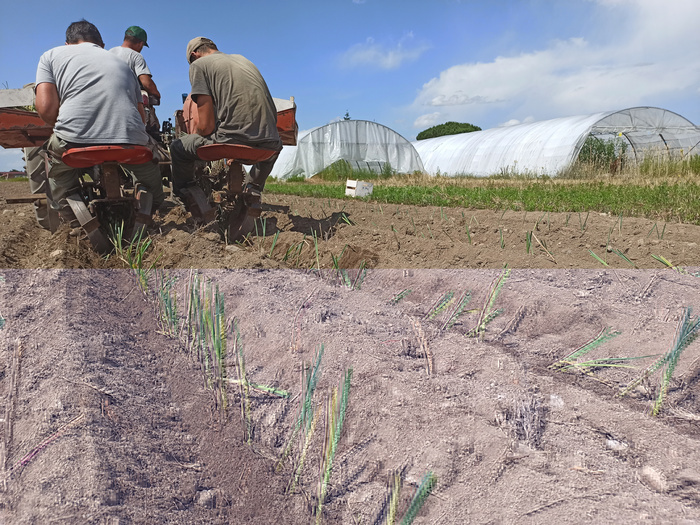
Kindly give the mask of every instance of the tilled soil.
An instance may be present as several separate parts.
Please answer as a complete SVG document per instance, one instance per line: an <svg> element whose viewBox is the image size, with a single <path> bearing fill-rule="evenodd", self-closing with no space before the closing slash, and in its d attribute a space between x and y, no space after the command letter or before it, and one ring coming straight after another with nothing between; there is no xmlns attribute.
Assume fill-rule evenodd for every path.
<svg viewBox="0 0 700 525"><path fill-rule="evenodd" d="M196 359L187 354L181 341L160 332L152 299L145 299L130 271L5 270L0 283L0 311L6 323L0 334L0 379L4 480L0 518L7 523L310 523L315 506L325 398L350 367L353 371L348 408L324 512L325 523L379 523L391 472L404 472L403 511L422 476L433 471L439 484L422 509L415 523L694 523L700 520L700 410L700 344L696 340L682 353L660 416L649 415L661 381L658 370L625 397L617 395L656 358L628 361L633 367L564 372L549 368L604 330L621 332L577 361L610 357L658 356L669 349L685 307L698 305L700 279L668 271L512 270L492 306L499 314L474 338L491 285L503 274L496 270L370 270L350 287L331 272L248 270L205 271L204 276L220 287L230 325L238 327L250 382L289 391L287 399L253 389L250 398L252 441L246 445L238 386L228 388L229 407L225 421ZM300 405L300 372L324 346L316 407L321 415L297 490L285 495L301 445L295 446L281 469L274 469L290 438ZM436 312L438 301L447 293L472 298L452 327L448 321L456 303ZM175 271L177 293L182 306L188 271ZM239 377L231 351L227 362L230 379Z"/></svg>
<svg viewBox="0 0 700 525"><path fill-rule="evenodd" d="M189 267L197 268L223 294L229 329L238 328L249 382L290 392L286 399L259 388L251 390L249 427L243 417L232 331L227 343L228 407L224 412L206 376L207 365L186 349L187 330L167 336L159 320L154 288L160 280L150 273L149 292L143 295L134 276L116 257L100 258L64 229L52 234L35 226L30 205L5 206L0 234L0 326L0 464L3 468L0 523L313 523L327 398L349 368L353 371L348 407L323 513L323 523L383 523L391 475L401 471L404 480L399 518L426 472L433 472L439 482L414 523L700 523L700 339L693 340L681 354L659 416L649 414L665 368L655 369L624 397L619 394L670 348L687 307L700 308L696 226L669 223L649 233L654 222L589 214L585 228L565 215L399 207L360 202L265 196L265 235L254 236L249 246L228 246L173 206L150 231L155 245L149 257L174 280L180 321L184 320ZM302 369L311 364L320 348L324 348L315 407L319 416L297 487L288 494L303 444L297 438L286 461L279 465L300 410ZM562 370L551 367L602 333L610 337L573 361L580 363L603 358L633 358L603 366ZM0 183L1 193L27 193L23 183ZM540 242L527 254L524 231L534 231ZM642 270L637 270L605 246L610 242ZM505 278L490 309L484 310L496 283ZM666 269L652 254L671 260L678 270ZM589 249L608 260L607 268L590 256Z"/></svg>
<svg viewBox="0 0 700 525"><path fill-rule="evenodd" d="M700 226L594 213L549 213L401 206L354 200L318 199L266 194L257 230L245 245L225 245L215 225L199 225L181 208L172 204L159 215L150 231L153 246L145 263L167 268L357 268L361 265L370 268L502 268L506 265L511 268L665 268L659 257L678 267L700 266ZM69 237L67 226L53 234L37 226L31 204L5 204L2 210L0 234L0 268L112 268L125 267L119 260L99 258L93 253L87 241ZM27 182L0 182L0 198L29 193Z"/></svg>

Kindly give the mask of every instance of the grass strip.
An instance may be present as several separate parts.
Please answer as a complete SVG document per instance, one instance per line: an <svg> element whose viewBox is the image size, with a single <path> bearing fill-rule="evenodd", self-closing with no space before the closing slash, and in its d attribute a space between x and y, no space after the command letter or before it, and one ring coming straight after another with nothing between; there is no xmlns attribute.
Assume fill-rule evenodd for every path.
<svg viewBox="0 0 700 525"><path fill-rule="evenodd" d="M476 187L460 186L458 179L441 180L434 177L434 184L411 185L407 183L390 186L383 182L375 184L371 200L385 203L443 207L461 207L499 210L504 208L519 211L578 212L596 212L661 220L675 220L686 223L700 224L700 208L696 205L700 200L700 184L690 181L653 183L644 185L607 183L598 181L590 182L554 181L502 181L490 179L481 179ZM344 199L345 182L312 183L304 182L285 183L270 182L266 184L266 193L311 197Z"/></svg>

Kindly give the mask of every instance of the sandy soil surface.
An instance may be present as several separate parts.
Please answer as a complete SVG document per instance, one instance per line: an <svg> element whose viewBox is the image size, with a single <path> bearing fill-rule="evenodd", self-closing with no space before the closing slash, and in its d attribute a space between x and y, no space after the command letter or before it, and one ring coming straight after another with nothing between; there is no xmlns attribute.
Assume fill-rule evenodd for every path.
<svg viewBox="0 0 700 525"><path fill-rule="evenodd" d="M176 206L165 211L150 231L154 246L147 262L157 261L174 281L182 318L189 268L198 268L224 295L228 324L239 327L249 381L289 391L288 399L253 389L250 399L252 439L247 445L238 385L229 385L229 409L223 414L204 376L202 363L186 351L185 337L167 336L159 323L154 292L144 295L122 261L96 256L85 241L69 237L66 227L52 234L36 226L31 205L2 205L0 236L0 430L0 523L311 523L315 509L324 423L321 415L297 489L286 493L301 452L298 441L281 468L275 468L292 435L300 404L300 373L324 347L316 410L323 415L325 399L350 367L353 371L349 404L323 514L323 523L381 524L393 473L404 473L399 518L426 472L433 472L439 481L414 522L436 524L495 523L700 523L700 340L693 341L682 353L660 415L649 414L662 380L658 369L624 396L618 394L672 346L679 322L689 306L700 314L699 226L613 217L391 206L352 200L318 200L266 195L260 232L245 246L225 246L210 227L201 227ZM615 357L640 358L617 363L628 366L564 371L551 367L602 332L614 335L577 361ZM484 323L482 313L495 282L508 275L492 307L495 317ZM0 197L27 194L26 182L0 184ZM239 377L232 351L226 361L230 379ZM674 272L651 255L662 256L679 267ZM456 319L452 317L462 298L470 300ZM589 249L608 262L608 268L590 256ZM525 241L528 231L534 232L530 254ZM614 251L621 250L639 270Z"/></svg>
<svg viewBox="0 0 700 525"><path fill-rule="evenodd" d="M700 278L667 270L511 270L492 307L500 311L477 338L470 336L494 281L505 274L498 270L370 270L350 288L331 272L248 270L208 270L203 275L221 288L229 321L237 320L250 381L290 391L287 400L255 390L251 397L253 440L246 446L237 388L231 388L227 421L222 419L196 359L187 354L179 339L160 333L152 300L143 297L130 271L4 270L0 282L0 311L6 323L0 333L0 389L3 483L0 498L0 522L9 523L310 523L315 502L322 429L315 434L297 492L284 495L295 465L290 459L279 472L274 467L289 439L300 403L300 369L324 345L318 402L340 381L344 370L353 368L349 405L324 513L324 523L379 523L391 472L405 472L402 511L425 473L432 470L439 482L414 523L697 523L700 519L700 340L683 352L660 417L648 413L661 378L658 371L623 398L616 395L655 359L628 361L636 368L600 368L589 373L555 371L551 366L607 328L621 332L587 354L585 358L658 356L669 349L684 308L699 303ZM435 304L447 293L472 298L452 327L448 321L456 303L432 316ZM181 305L188 271L172 271ZM230 357L230 378L237 375Z"/></svg>
<svg viewBox="0 0 700 525"><path fill-rule="evenodd" d="M612 268L664 268L655 256L661 256L677 267L700 266L700 226L626 217L613 217L597 213L579 214L500 211L389 205L348 199L342 200L302 198L279 195L265 195L261 220L256 234L245 246L225 245L213 225L206 227L197 224L180 207L172 206L159 216L150 231L154 245L149 262L158 257L158 265L168 268L333 268L336 260L340 268L358 268L361 263L370 268L503 268L506 264L511 268L604 268L591 251ZM124 267L117 261L103 260L93 254L86 242L69 238L66 227L53 234L38 227L30 204L3 204L1 198L29 193L27 182L0 182L0 268L107 268ZM532 232L528 253L527 233Z"/></svg>

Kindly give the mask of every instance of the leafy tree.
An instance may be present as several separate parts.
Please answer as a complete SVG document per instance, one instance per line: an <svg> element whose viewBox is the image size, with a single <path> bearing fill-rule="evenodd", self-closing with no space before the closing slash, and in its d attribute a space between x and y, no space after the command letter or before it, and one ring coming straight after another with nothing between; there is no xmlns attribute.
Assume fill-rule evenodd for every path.
<svg viewBox="0 0 700 525"><path fill-rule="evenodd" d="M481 128L469 123L460 123L452 121L437 125L420 132L415 139L420 140L442 136L465 133L476 131L481 131Z"/></svg>

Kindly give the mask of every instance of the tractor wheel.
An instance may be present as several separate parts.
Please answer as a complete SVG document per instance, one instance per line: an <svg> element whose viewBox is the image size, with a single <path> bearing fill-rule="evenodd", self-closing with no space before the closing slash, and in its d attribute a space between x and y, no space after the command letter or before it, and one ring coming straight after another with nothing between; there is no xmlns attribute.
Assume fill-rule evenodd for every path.
<svg viewBox="0 0 700 525"><path fill-rule="evenodd" d="M46 197L46 201L38 200L33 203L36 218L40 226L53 232L57 230L60 222L57 211L52 208L49 203L51 194L45 168L44 156L41 153L41 147L23 148L25 163L25 170L29 179L30 190L32 194L44 194Z"/></svg>

